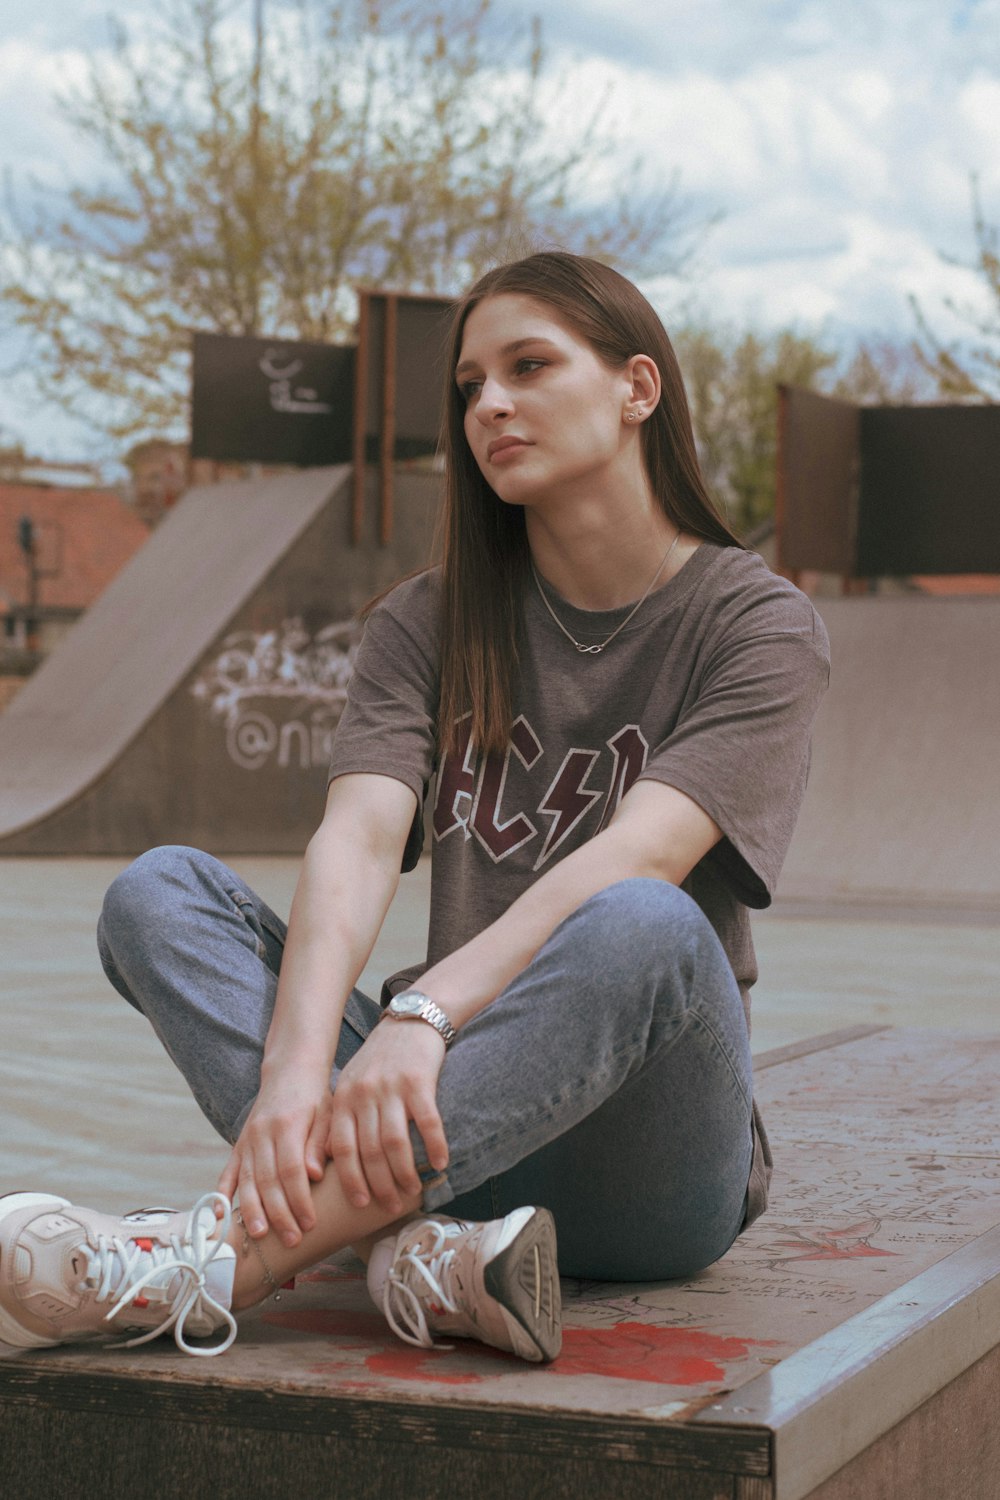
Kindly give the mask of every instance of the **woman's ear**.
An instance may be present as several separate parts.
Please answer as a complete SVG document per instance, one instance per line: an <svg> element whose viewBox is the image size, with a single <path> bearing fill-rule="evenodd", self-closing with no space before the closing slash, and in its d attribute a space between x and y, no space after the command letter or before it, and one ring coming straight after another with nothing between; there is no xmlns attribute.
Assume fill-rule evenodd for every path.
<svg viewBox="0 0 1000 1500"><path fill-rule="evenodd" d="M632 357L628 364L626 372L631 386L631 399L634 405L641 408L643 416L648 415L658 404L661 392L661 380L657 364L648 356L640 354Z"/></svg>

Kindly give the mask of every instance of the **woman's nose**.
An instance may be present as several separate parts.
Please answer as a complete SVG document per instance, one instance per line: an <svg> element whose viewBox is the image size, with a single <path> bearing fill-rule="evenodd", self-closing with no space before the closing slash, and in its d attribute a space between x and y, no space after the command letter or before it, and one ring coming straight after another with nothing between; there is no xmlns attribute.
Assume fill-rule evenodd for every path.
<svg viewBox="0 0 1000 1500"><path fill-rule="evenodd" d="M511 414L513 406L509 393L501 383L488 379L482 386L476 405L476 413L480 420L487 423Z"/></svg>

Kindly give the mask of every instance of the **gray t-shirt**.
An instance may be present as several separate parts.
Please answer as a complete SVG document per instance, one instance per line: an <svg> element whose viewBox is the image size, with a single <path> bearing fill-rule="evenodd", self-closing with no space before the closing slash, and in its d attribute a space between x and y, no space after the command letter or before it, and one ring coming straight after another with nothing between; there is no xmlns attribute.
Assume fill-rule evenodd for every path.
<svg viewBox="0 0 1000 1500"><path fill-rule="evenodd" d="M636 778L658 780L685 792L709 814L725 835L683 883L718 933L740 987L749 1020L749 988L758 977L747 908L768 906L791 837L808 774L810 728L829 673L827 631L807 598L750 552L703 543L676 576L652 595L601 655L579 654L558 628L534 588L525 595L523 644L510 745L505 756L478 757L469 749L467 737L437 765L436 732L439 674L438 571L433 569L399 585L373 612L367 623L334 744L330 777L362 771L392 776L414 789L422 808L432 780L432 885L427 962L388 982L393 992L490 924L540 875L603 828ZM549 590L550 603L569 632L582 643L603 641L630 610L581 611ZM746 1223L765 1207L770 1156L759 1128ZM419 810L403 867L411 869L424 841Z"/></svg>

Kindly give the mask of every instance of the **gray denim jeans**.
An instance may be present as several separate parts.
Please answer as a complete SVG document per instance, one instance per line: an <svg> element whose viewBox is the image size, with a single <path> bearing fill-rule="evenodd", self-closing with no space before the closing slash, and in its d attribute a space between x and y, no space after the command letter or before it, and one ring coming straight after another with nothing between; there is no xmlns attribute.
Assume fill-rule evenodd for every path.
<svg viewBox="0 0 1000 1500"><path fill-rule="evenodd" d="M725 1254L742 1226L751 1158L751 1065L746 1024L737 984L717 937L697 905L675 887L656 880L629 879L592 896L564 920L531 962L492 1004L462 1028L442 1066L437 1099L451 1155L446 1174L434 1173L413 1131L426 1208L474 1219L498 1217L523 1204L545 1205L556 1215L562 1273L601 1280L655 1280L692 1274ZM235 1140L258 1092L261 1055L271 1018L286 926L225 864L192 848L164 847L145 854L118 877L107 894L98 934L101 959L112 983L151 1023L211 1124L229 1143ZM377 1004L355 989L347 1002L331 1085L381 1015Z"/></svg>

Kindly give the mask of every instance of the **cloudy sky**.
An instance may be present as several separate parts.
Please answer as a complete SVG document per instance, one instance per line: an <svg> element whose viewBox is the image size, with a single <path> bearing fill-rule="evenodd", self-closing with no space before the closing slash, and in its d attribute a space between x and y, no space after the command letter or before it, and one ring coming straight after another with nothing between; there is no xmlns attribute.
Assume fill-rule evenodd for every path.
<svg viewBox="0 0 1000 1500"><path fill-rule="evenodd" d="M552 64L572 74L571 97L591 98L611 84L610 117L627 152L645 156L652 179L678 178L697 211L721 216L702 245L686 299L716 317L765 329L791 325L847 344L858 334L904 338L914 329L907 296L915 294L943 332L950 329L943 301L981 299L978 281L941 253L962 259L972 254L970 176L977 173L986 216L1000 222L1000 0L639 0L545 0L543 6L496 0L498 48L511 21L541 11ZM154 0L46 0L44 7L0 0L0 169L18 183L30 172L53 182L92 168L50 104L54 86L82 75L87 56L106 45L108 9L140 31ZM54 458L84 451L84 435L54 413L32 410L8 383L0 392L0 427ZM665 282L647 287L669 317L678 308L678 288ZM0 338L0 365L9 364L13 344Z"/></svg>

